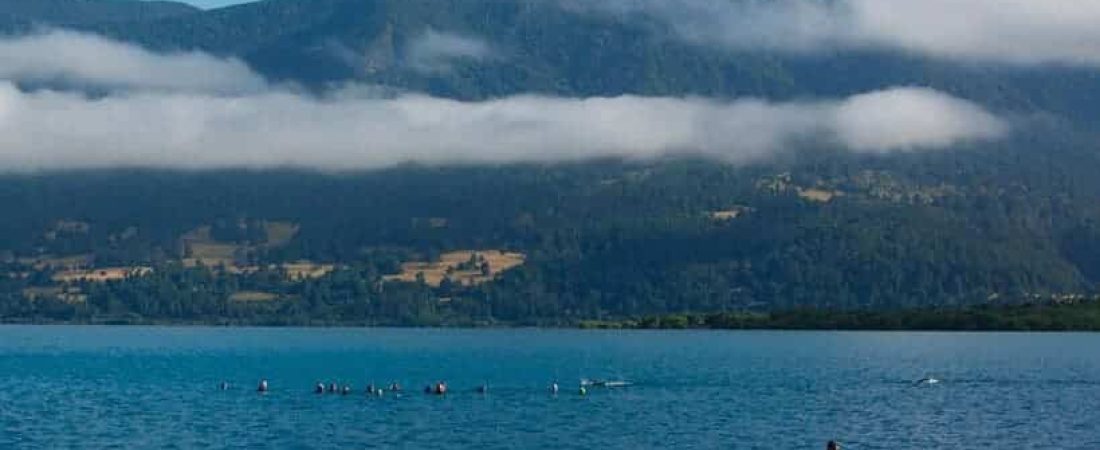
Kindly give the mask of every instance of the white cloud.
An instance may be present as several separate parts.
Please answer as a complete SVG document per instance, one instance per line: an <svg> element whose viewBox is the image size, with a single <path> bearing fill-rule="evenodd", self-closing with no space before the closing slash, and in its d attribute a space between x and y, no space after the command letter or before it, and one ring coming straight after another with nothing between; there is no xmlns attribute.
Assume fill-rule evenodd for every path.
<svg viewBox="0 0 1100 450"><path fill-rule="evenodd" d="M837 146L861 153L943 148L972 141L995 139L1009 132L1006 123L976 105L929 89L901 88L868 93L841 100L775 103L756 99L721 101L698 98L663 98L628 96L609 98L561 98L518 96L479 102L463 102L414 94L391 95L357 85L319 97L267 85L241 64L195 53L160 55L100 38L66 32L0 42L0 61L14 64L0 70L0 171L119 167L224 168L300 167L335 170L381 168L407 162L431 164L570 161L602 157L645 158L680 154L705 155L737 163L762 158L806 142ZM50 74L117 89L100 96L47 90L23 91L14 82ZM448 54L471 54L462 46Z"/></svg>
<svg viewBox="0 0 1100 450"><path fill-rule="evenodd" d="M570 99L524 96L472 103L415 95L380 100L339 93L325 100L278 91L238 97L148 92L91 99L75 93L42 92L24 93L7 83L0 86L0 168L10 170L117 167L211 168L234 167L260 168L282 166L339 170L386 167L405 162L436 164L499 162L551 162L606 157L647 158L673 154L704 154L736 163L762 158L805 140L823 140L852 150L872 152L946 147L968 141L997 138L1007 131L1006 124L973 104L925 89L897 89L860 95L840 102L776 103L748 100L727 103L696 99L630 97Z"/></svg>
<svg viewBox="0 0 1100 450"><path fill-rule="evenodd" d="M839 141L846 147L854 151L875 152L947 147L962 141L977 139L994 139L1008 132L1007 124L974 104L959 100L934 90L909 88L887 90L853 96L838 104L831 113L832 128Z"/></svg>
<svg viewBox="0 0 1100 450"><path fill-rule="evenodd" d="M1093 0L614 0L588 3L580 0L557 0L571 8L624 14L641 13L671 26L682 38L695 42L718 44L741 50L771 50L806 52L834 49L873 49L902 50L935 57L969 61L1027 64L1052 63L1100 67L1100 2Z"/></svg>
<svg viewBox="0 0 1100 450"><path fill-rule="evenodd" d="M495 53L488 43L478 38L428 29L409 43L406 52L407 63L415 70L423 72L442 72L450 70L456 61L465 60L481 61L495 57Z"/></svg>
<svg viewBox="0 0 1100 450"><path fill-rule="evenodd" d="M225 93L253 92L265 89L266 82L239 60L217 58L201 52L189 52L157 54L136 46L123 44L94 35L57 30L0 40L0 79L24 82L47 82L105 89L136 89L185 92Z"/></svg>

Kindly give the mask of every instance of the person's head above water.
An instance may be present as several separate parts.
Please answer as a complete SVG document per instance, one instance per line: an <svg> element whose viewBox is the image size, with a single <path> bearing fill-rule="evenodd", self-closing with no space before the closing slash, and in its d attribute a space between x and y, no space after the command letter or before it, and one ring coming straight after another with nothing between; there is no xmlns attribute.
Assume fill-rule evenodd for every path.
<svg viewBox="0 0 1100 450"><path fill-rule="evenodd" d="M831 440L827 442L826 450L839 450L840 448L839 444L835 441Z"/></svg>

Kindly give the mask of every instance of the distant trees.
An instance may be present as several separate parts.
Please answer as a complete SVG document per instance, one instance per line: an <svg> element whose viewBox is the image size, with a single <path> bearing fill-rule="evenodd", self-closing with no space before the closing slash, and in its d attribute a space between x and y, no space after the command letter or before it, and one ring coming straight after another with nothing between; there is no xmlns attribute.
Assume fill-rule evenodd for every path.
<svg viewBox="0 0 1100 450"><path fill-rule="evenodd" d="M264 323L552 323L657 317L669 327L697 326L695 315L683 313L791 311L807 308L835 311L960 307L996 301L1012 303L1061 295L1094 293L1100 270L1099 254L1100 188L1096 157L1012 147L996 151L898 155L872 158L830 153L799 155L796 162L738 167L686 160L640 164L599 162L576 165L398 169L337 177L296 172L159 173L155 172L73 172L64 176L0 177L0 208L17 213L0 220L0 247L5 254L0 292L10 301L2 318L57 317ZM23 289L57 285L39 262L64 249L88 249L97 264L152 265L154 274L126 281L80 286L88 296L86 305L25 301ZM241 263L264 269L246 274L206 267L184 268L177 262L187 251L179 236L207 225L214 239L230 242L266 241L266 220L301 224L290 243L242 255ZM449 271L440 287L431 287L422 275L410 284L383 280L408 261L435 260L448 251L503 248L527 254L524 265L498 274L485 256L475 253ZM332 263L340 269L319 279L294 280L267 265L300 259ZM785 184L845 191L826 202L799 197L795 188L761 189L759 180L772 180L777 173ZM42 230L70 216L90 224L86 233L57 233L47 239ZM456 282L455 270L495 277L492 282L474 286ZM275 300L246 302L230 299L240 291L274 294ZM729 220L714 221L710 213L727 209L742 204L745 212ZM430 227L413 218L443 217Z"/></svg>

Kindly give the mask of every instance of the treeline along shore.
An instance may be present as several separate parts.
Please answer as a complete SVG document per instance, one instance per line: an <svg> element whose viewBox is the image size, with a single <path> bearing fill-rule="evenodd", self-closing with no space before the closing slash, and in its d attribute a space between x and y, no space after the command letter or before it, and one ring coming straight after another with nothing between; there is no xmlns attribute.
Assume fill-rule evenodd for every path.
<svg viewBox="0 0 1100 450"><path fill-rule="evenodd" d="M36 315L3 317L1 324L67 325L221 326L302 327L430 327L453 328L509 328L528 327L620 330L756 330L857 331L1064 332L1100 332L1100 298L1070 303L1043 303L1008 305L985 305L962 308L937 308L845 311L808 308L769 312L728 312L671 314L612 320L502 321L455 318L451 320L424 322L322 317L262 315L250 316L193 318L147 317L136 314L78 316L65 318Z"/></svg>
<svg viewBox="0 0 1100 450"><path fill-rule="evenodd" d="M1036 331L1043 332L1072 331L1091 332L1100 331L1100 301L1090 300L1081 302L1063 304L987 305L958 309L918 309L875 311L835 311L815 309L803 309L762 313L732 312L701 314L672 314L617 321L582 321L579 327L593 329L735 329L758 330L872 330L895 331Z"/></svg>

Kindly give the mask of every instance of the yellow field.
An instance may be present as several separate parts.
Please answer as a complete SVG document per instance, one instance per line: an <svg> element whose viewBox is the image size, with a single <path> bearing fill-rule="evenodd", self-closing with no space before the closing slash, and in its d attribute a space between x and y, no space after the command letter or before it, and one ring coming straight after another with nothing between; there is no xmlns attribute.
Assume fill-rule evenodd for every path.
<svg viewBox="0 0 1100 450"><path fill-rule="evenodd" d="M428 286L438 287L444 279L449 277L454 283L466 286L472 286L482 284L492 280L501 273L519 266L525 262L526 254L496 250L463 250L442 254L438 262L410 262L402 263L402 273L383 277L387 281L417 282L418 275L422 274L425 282ZM470 260L472 255L476 255L482 260L489 263L490 276L483 275L480 269L468 270L457 270L458 266Z"/></svg>
<svg viewBox="0 0 1100 450"><path fill-rule="evenodd" d="M284 264L280 267L286 272L288 279L295 280L315 279L323 277L335 270L335 266L331 264L318 264L307 261L296 261L298 262Z"/></svg>
<svg viewBox="0 0 1100 450"><path fill-rule="evenodd" d="M733 220L738 218L749 212L752 212L752 208L741 206L735 206L726 210L709 211L708 215L711 219L720 222Z"/></svg>
<svg viewBox="0 0 1100 450"><path fill-rule="evenodd" d="M798 188L798 196L806 200L823 203L827 203L833 200L833 199L844 195L844 193L839 191L830 191L813 188L808 189Z"/></svg>
<svg viewBox="0 0 1100 450"><path fill-rule="evenodd" d="M257 291L240 291L242 292L237 292L231 295L229 299L236 302L263 302L275 300L278 296L270 293Z"/></svg>
<svg viewBox="0 0 1100 450"><path fill-rule="evenodd" d="M131 267L123 267L103 268L91 270L76 270L62 271L57 273L52 276L52 280L59 283L92 282L103 282L121 280L133 277L138 277L148 275L153 269L149 267L135 266Z"/></svg>

